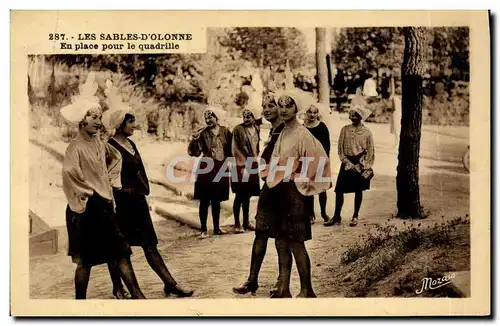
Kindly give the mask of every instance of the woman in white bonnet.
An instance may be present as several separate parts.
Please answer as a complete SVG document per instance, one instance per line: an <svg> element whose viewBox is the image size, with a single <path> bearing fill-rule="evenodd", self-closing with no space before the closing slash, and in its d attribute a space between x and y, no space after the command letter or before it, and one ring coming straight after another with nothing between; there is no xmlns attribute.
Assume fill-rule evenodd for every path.
<svg viewBox="0 0 500 326"><path fill-rule="evenodd" d="M358 217L362 201L364 191L370 189L370 181L373 176L373 172L372 168L375 158L374 142L372 132L361 122L371 115L371 111L359 105L355 105L350 108L349 114L352 124L344 126L340 132L338 144L338 153L341 163L341 165L335 189L336 199L335 213L332 219L323 225L330 226L341 223L341 212L344 200L344 193L355 193L354 204L354 212L349 226L356 226L358 222Z"/></svg>
<svg viewBox="0 0 500 326"><path fill-rule="evenodd" d="M329 158L331 145L329 129L322 120L326 115L330 113L330 106L322 103L314 103L306 110L305 114L304 125L311 133L322 145ZM327 199L327 192L323 192L318 195L320 204L321 216L326 223L330 219L326 213ZM314 196L310 196L306 198L311 212L311 220L313 224L315 221L314 200Z"/></svg>
<svg viewBox="0 0 500 326"><path fill-rule="evenodd" d="M75 287L76 299L85 299L92 266L106 263L117 266L126 285L133 299L146 299L139 287L130 259L131 251L130 247L118 226L114 209L113 188L121 188L120 174L122 161L120 153L114 148L100 139L99 135L102 125L102 113L98 98L94 95L97 89L94 74L90 72L86 83L80 87L80 95L74 99L73 103L63 108L61 114L67 122L79 127L79 134L69 145L65 154L62 173L63 189L68 202L66 213L66 218L69 246L68 253L77 266L75 272Z"/></svg>
<svg viewBox="0 0 500 326"><path fill-rule="evenodd" d="M293 255L300 278L301 290L297 297L316 297L312 286L311 263L305 244L308 240L312 239L312 232L309 212L306 197L316 195L325 191L331 187L330 178L330 166L328 157L320 142L297 120L297 115L303 112L308 107L309 99L304 93L297 90L288 90L281 94L277 94L280 115L284 123L284 127L277 140L272 154L270 166L266 166L264 173L267 177L265 182L274 193L276 204L272 207L267 207L258 212L264 217L268 216L274 225L276 243L279 251L279 261L281 278L278 288L270 297L277 298L291 297L290 288L290 280ZM288 167L290 159L293 163L292 169L283 172L282 167ZM305 158L314 159L308 163L303 163Z"/></svg>
<svg viewBox="0 0 500 326"><path fill-rule="evenodd" d="M130 138L137 128L136 119L131 109L127 104L122 102L115 87L110 82L106 90L108 109L104 114L103 120L105 127L114 132L113 137L109 139L108 143L118 150L122 157L121 181L122 189L114 189L113 193L116 201L117 220L120 230L125 237L130 246L140 246L149 265L163 282L165 295L173 294L182 297L188 297L193 295L193 291L184 289L176 282L167 267L157 247L158 240L151 217L146 196L150 193L149 183L143 161L135 143ZM119 275L115 269L114 274L118 274L118 282L121 287Z"/></svg>
<svg viewBox="0 0 500 326"><path fill-rule="evenodd" d="M214 229L213 231L214 235L220 235L224 233L220 228L220 216L221 202L229 200L229 192L230 182L229 177L225 176L217 180L219 172L224 167L224 163L227 158L232 156L231 146L232 140L232 134L229 129L219 124L219 119L225 115L225 111L216 106L210 106L205 109L203 115L206 125L200 130L192 135L188 148L188 155L195 157L203 156L196 172L197 175L194 188L194 200L200 200L199 213L201 228L201 237L204 238L208 236L207 220L208 216L208 208L211 207ZM209 162L213 163L213 168L207 173L197 173L202 169L206 169Z"/></svg>

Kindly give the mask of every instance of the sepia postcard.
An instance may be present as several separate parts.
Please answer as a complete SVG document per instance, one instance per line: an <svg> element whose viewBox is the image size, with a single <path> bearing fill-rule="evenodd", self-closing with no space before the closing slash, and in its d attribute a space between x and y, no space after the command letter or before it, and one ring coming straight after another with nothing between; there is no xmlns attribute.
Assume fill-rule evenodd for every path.
<svg viewBox="0 0 500 326"><path fill-rule="evenodd" d="M488 11L11 11L11 316L351 316L487 316L491 315L490 199L490 17Z"/></svg>

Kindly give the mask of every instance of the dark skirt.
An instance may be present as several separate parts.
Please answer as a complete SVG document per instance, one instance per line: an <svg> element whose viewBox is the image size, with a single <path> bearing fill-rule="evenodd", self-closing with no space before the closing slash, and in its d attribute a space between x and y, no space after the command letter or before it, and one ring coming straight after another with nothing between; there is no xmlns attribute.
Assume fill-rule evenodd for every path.
<svg viewBox="0 0 500 326"><path fill-rule="evenodd" d="M210 172L203 174L199 174L196 179L194 187L194 200L206 200L227 201L229 198L230 176L221 177L219 181L214 181L219 171L223 166L223 161L219 161L213 160L214 164L214 168ZM207 162L201 161L198 169L203 169L207 167ZM228 171L222 171L221 173L227 174Z"/></svg>
<svg viewBox="0 0 500 326"><path fill-rule="evenodd" d="M237 176L237 181L233 181L231 178L231 188L233 193L246 197L259 196L260 192L260 178L258 173L250 174L248 175L247 179L243 181L244 173L246 166L236 166ZM258 166L258 162L253 162L251 168L255 170Z"/></svg>
<svg viewBox="0 0 500 326"><path fill-rule="evenodd" d="M117 222L122 233L125 237L130 246L155 246L159 243L156 235L151 217L148 203L145 196L132 194L122 191L114 191L114 195L116 203L117 218Z"/></svg>
<svg viewBox="0 0 500 326"><path fill-rule="evenodd" d="M363 177L360 173L353 169L354 170L345 171L345 165L346 164L342 163L340 169L335 188L335 192L340 193L352 193L360 191L369 190L370 188L370 180ZM349 161L354 164L358 164L364 153L354 156L348 156Z"/></svg>
<svg viewBox="0 0 500 326"><path fill-rule="evenodd" d="M68 255L73 257L73 263L89 266L93 266L124 258L130 257L132 252L129 245L120 230L116 221L115 215L112 202L105 199L96 194L88 198L86 209L84 213L74 213L68 206L66 210L66 222L69 242Z"/></svg>
<svg viewBox="0 0 500 326"><path fill-rule="evenodd" d="M263 187L259 198L256 217L256 233L263 234L271 238L284 237L290 240L298 242L304 242L312 239L312 232L309 214L306 204L306 197L299 192L294 182L281 182L271 190L265 183Z"/></svg>

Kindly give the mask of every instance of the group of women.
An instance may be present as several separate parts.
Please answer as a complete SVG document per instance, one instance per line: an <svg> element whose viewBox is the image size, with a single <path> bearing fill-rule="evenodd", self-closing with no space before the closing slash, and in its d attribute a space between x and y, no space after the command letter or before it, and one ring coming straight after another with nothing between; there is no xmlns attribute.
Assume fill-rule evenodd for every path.
<svg viewBox="0 0 500 326"><path fill-rule="evenodd" d="M289 285L292 262L295 258L301 281L300 297L315 297L312 286L310 260L304 243L312 238L311 224L315 222L314 196L318 194L324 226L339 225L344 193L356 192L355 212L349 225L356 226L363 190L369 189L370 180L373 175L374 147L371 132L361 123L371 112L360 106L354 106L349 114L353 124L342 128L339 143L339 154L342 164L335 190L337 194L335 215L330 219L326 213L327 199L326 191L332 186L329 166L330 138L328 128L321 120L321 113L328 114L329 108L313 101L300 91L290 90L274 94L269 94L263 98L262 116L271 123L271 130L262 154L259 149L261 118L257 119L251 111L243 109L243 123L235 127L232 133L225 127L219 124L219 117L225 112L215 107L208 107L204 113L206 126L192 136L188 149L189 154L211 159L214 168L206 173L207 161L201 162L198 168L202 170L195 183L195 199L200 200L201 237L208 237L207 222L208 207L211 203L215 236L223 233L219 226L220 203L229 199L230 188L236 194L233 206L236 232L240 231L239 212L243 208L243 229L256 231L252 250L250 271L247 281L242 285L232 289L237 294L254 293L258 288L258 276L266 251L269 238L274 238L279 260L279 277L271 296L276 298L291 297ZM252 196L259 196L255 227L249 223L249 203ZM236 175L219 178L228 158L234 158ZM282 172L291 158L293 163L289 176ZM260 161L265 165L260 175L255 172ZM304 167L302 163L305 158L313 161ZM261 190L259 176L264 182ZM248 159L257 157L261 160L250 160L250 165ZM306 179L301 181L300 174L305 175ZM303 125L298 121L305 116Z"/></svg>
<svg viewBox="0 0 500 326"><path fill-rule="evenodd" d="M315 297L311 276L311 262L304 243L312 238L311 225L314 221L314 196L319 195L321 214L326 226L340 223L340 216L344 193L354 192L356 196L354 215L350 225L356 225L363 190L369 189L374 157L372 133L360 122L370 113L362 107L353 107L350 113L352 124L342 129L339 141L339 154L342 164L335 190L337 194L335 214L331 220L326 213L326 191L332 187L329 156L330 142L328 127L318 119L322 104L312 102L297 91L291 90L264 96L262 116L272 124L269 138L260 154L260 120L250 110L243 111L243 122L231 131L219 124L220 108L209 107L204 112L205 127L193 135L188 148L189 155L205 157L197 168L206 170L207 158L214 166L209 172L197 175L194 198L198 200L202 237L208 236L207 220L209 206L212 211L214 234L222 234L219 221L221 202L229 199L229 188L235 193L234 210L236 231L255 230L249 277L243 285L233 288L234 293L243 294L257 291L259 271L266 252L268 239L274 238L278 255L279 277L270 297L277 298L291 297L290 288L291 267L294 258L299 272L301 287L299 297ZM77 266L75 272L75 290L77 299L85 299L92 266L107 263L113 285L113 295L118 298L144 299L130 260L131 246L141 246L149 264L163 282L165 295L192 296L193 292L180 286L171 275L157 248L158 241L152 222L146 197L149 193L149 183L140 154L135 144L129 138L135 130L135 118L130 108L122 103L110 87L106 93L108 109L103 113L99 99L94 95L98 87L90 73L86 83L81 89L79 97L61 111L62 116L68 121L78 125L80 132L67 148L63 169L63 188L68 202L66 217L69 242L69 254ZM238 178L218 175L229 157L234 158ZM249 220L249 203L252 196L259 196L254 227ZM105 143L99 135L103 126L114 135ZM261 161L256 159L247 164L249 158L259 158L266 163L260 174L253 173ZM243 210L243 226L239 220L239 211ZM303 125L297 119L302 115L306 117ZM309 164L303 164L303 158L313 159ZM286 169L292 158L292 170ZM128 291L122 286L123 279Z"/></svg>

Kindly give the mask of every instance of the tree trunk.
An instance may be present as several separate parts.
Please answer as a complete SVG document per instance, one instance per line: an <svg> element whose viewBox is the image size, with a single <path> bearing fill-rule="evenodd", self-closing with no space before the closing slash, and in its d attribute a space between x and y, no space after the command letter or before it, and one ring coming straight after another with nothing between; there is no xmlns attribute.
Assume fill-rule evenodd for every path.
<svg viewBox="0 0 500 326"><path fill-rule="evenodd" d="M404 27L405 41L405 45L403 62L402 67L402 108L401 129L396 182L397 188L397 199L398 217L405 218L424 218L425 216L420 202L419 185L419 159L421 132L423 97L423 76L425 72L425 29L418 27Z"/></svg>
<svg viewBox="0 0 500 326"><path fill-rule="evenodd" d="M49 91L49 107L52 108L56 106L57 100L56 86L55 75L55 66L56 62L53 58L51 61L51 66L52 70L50 78Z"/></svg>
<svg viewBox="0 0 500 326"><path fill-rule="evenodd" d="M328 83L328 73L326 55L326 28L316 28L316 65L318 80L318 90L319 102L325 104L329 105L329 99L330 91Z"/></svg>

